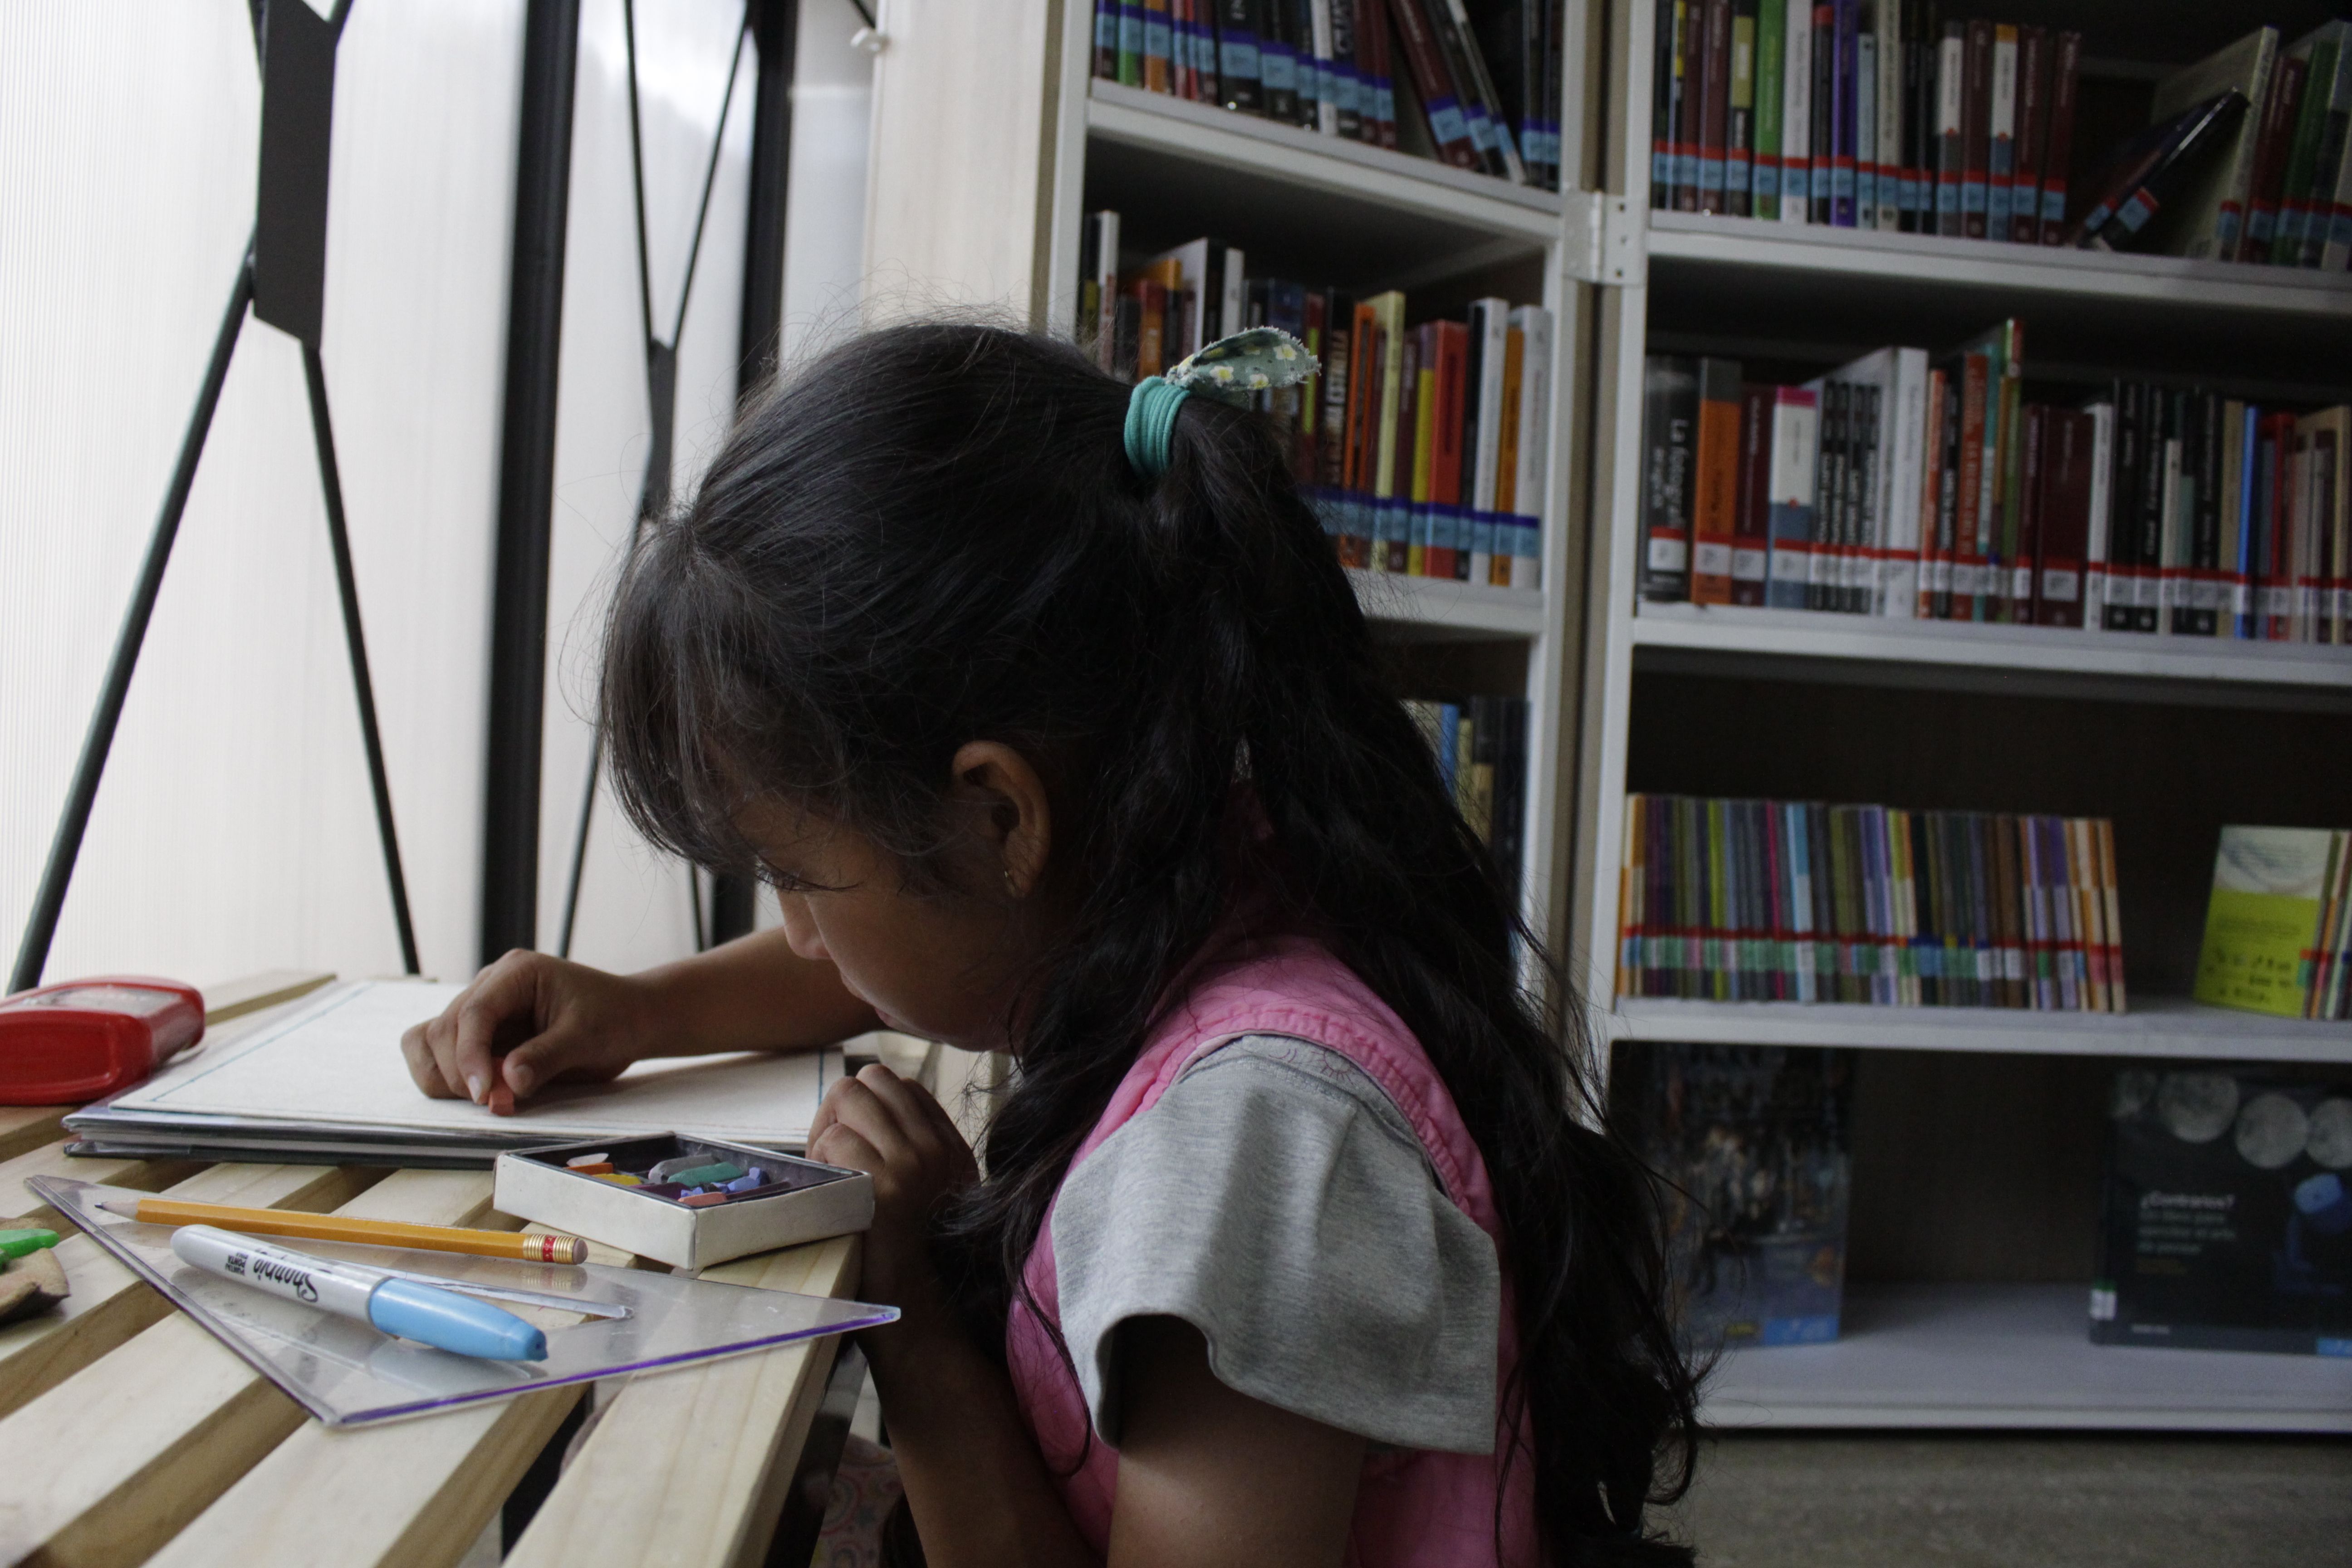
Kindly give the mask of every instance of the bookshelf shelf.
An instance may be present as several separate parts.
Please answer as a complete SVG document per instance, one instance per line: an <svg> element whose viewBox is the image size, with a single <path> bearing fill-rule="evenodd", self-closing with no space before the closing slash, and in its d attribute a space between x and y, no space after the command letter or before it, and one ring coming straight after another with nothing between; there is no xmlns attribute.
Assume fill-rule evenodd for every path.
<svg viewBox="0 0 2352 1568"><path fill-rule="evenodd" d="M2121 1058L2177 1058L2316 1064L2352 1064L2352 1025L2301 1021L2210 1007L2183 998L2157 996L2135 1000L2132 1010L2121 1016L1987 1008L1883 1006L1848 1003L1712 1002L1673 998L1622 997L1599 1020L1612 1038L1722 1044L1994 1052Z"/></svg>
<svg viewBox="0 0 2352 1568"><path fill-rule="evenodd" d="M2173 311L2276 313L2352 319L2352 274L2042 247L1648 210L1650 264L1799 271L1815 278L1892 280L1906 289L1966 289L2150 304Z"/></svg>
<svg viewBox="0 0 2352 1568"><path fill-rule="evenodd" d="M1375 622L1410 629L1410 634L1429 641L1441 637L1463 640L1538 637L1544 629L1545 610L1541 595L1529 591L1496 588L1453 581L1350 569L1348 574L1366 616Z"/></svg>
<svg viewBox="0 0 2352 1568"><path fill-rule="evenodd" d="M2095 1345L2087 1338L2086 1288L2079 1285L1856 1285L1847 1287L1843 1339L1832 1344L1745 1350L1724 1354L1707 1390L1704 1417L1717 1427L2058 1428L2339 1433L2352 1431L2352 1359Z"/></svg>
<svg viewBox="0 0 2352 1568"><path fill-rule="evenodd" d="M1096 79L1088 81L1087 128L1092 140L1163 152L1200 164L1289 185L1325 200L1336 195L1400 214L1438 219L1498 238L1517 239L1533 247L1557 239L1562 203L1555 194L1469 173L1423 158L1343 140L1203 104Z"/></svg>
<svg viewBox="0 0 2352 1568"><path fill-rule="evenodd" d="M1794 672L1864 684L1901 684L1997 690L2084 684L2148 699L2258 700L2272 705L2352 706L2352 647L2077 631L2063 628L1910 620L1765 608L1664 604L1640 605L1630 628L1638 667L1756 674L1761 661L1813 667Z"/></svg>

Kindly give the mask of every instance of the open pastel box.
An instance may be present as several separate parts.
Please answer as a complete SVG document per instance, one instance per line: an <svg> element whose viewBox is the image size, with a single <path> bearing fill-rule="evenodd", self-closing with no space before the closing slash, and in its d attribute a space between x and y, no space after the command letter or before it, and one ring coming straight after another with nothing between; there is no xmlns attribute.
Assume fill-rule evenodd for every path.
<svg viewBox="0 0 2352 1568"><path fill-rule="evenodd" d="M867 1228L873 1214L872 1179L862 1173L749 1146L672 1133L578 1142L501 1153L496 1162L494 1204L499 1211L693 1271L730 1259ZM680 1183L624 1185L571 1163L599 1153L613 1172L643 1175L669 1162L697 1162L689 1170L723 1165L766 1178L745 1190L726 1193L723 1184L695 1184L706 1188L690 1201Z"/></svg>

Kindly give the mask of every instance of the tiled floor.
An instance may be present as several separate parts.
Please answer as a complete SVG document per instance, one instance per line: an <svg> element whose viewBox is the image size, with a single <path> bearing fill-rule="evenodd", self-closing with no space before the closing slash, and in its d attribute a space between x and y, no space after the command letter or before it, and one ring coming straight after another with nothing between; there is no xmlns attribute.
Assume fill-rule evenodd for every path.
<svg viewBox="0 0 2352 1568"><path fill-rule="evenodd" d="M1705 1568L2352 1568L2352 1441L2084 1436L1781 1435L1723 1437L1708 1445L1693 1493L1669 1518L1679 1536L1696 1542Z"/></svg>

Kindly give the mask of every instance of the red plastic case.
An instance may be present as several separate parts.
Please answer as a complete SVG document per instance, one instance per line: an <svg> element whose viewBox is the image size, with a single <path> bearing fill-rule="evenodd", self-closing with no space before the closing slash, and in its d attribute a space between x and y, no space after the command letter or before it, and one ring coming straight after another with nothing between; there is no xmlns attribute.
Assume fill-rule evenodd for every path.
<svg viewBox="0 0 2352 1568"><path fill-rule="evenodd" d="M100 976L38 988L0 1000L0 1104L37 1106L86 1103L128 1089L203 1037L205 1013L202 996L195 988L175 981L144 976Z"/></svg>

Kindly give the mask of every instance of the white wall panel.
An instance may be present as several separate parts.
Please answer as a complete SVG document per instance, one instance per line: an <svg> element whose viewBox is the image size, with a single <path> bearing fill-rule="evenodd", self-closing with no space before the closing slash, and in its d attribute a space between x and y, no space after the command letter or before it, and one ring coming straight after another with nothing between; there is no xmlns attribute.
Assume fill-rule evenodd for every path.
<svg viewBox="0 0 2352 1568"><path fill-rule="evenodd" d="M575 116L560 389L541 845L540 942L555 947L591 747L602 619L635 517L650 437L631 177L626 58L621 0L583 0ZM698 196L741 17L740 5L704 0L641 0L635 8L648 240L656 332L672 331ZM681 503L730 425L734 396L752 100L751 52L746 44L679 352L673 491ZM653 850L625 823L607 789L599 787L572 955L606 968L635 969L692 951L692 918L686 867Z"/></svg>
<svg viewBox="0 0 2352 1568"><path fill-rule="evenodd" d="M864 22L848 0L802 0L798 29L785 263L782 361L787 367L856 329L865 275L864 237L875 56L848 42Z"/></svg>
<svg viewBox="0 0 2352 1568"><path fill-rule="evenodd" d="M247 12L240 0L151 0L145 4L16 4L0 14L0 933L13 949L251 216L257 92ZM341 50L323 350L394 798L425 969L460 974L474 950L486 645L521 0L359 0ZM379 973L399 965L342 646L299 358L290 339L247 322L61 921L49 974L142 968L203 981L282 963Z"/></svg>

